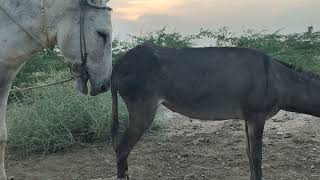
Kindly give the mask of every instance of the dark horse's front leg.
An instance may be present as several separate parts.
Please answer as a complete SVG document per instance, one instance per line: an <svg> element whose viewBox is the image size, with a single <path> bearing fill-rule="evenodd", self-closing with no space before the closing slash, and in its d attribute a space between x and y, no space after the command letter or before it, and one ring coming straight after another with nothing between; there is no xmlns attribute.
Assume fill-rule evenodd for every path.
<svg viewBox="0 0 320 180"><path fill-rule="evenodd" d="M146 130L151 124L154 119L156 111L158 107L157 101L150 101L152 100L135 102L127 101L124 99L126 103L128 109L129 115L129 124L127 129L122 136L118 145L116 145L115 149L117 161L117 176L119 179L124 178L130 179L126 174L128 170L128 164L127 159L131 151L137 142Z"/></svg>
<svg viewBox="0 0 320 180"><path fill-rule="evenodd" d="M261 118L251 118L246 120L246 134L248 143L247 146L247 152L249 160L250 166L250 180L261 180L262 178L262 171L261 167L262 155L262 146L263 132L265 123L265 119Z"/></svg>

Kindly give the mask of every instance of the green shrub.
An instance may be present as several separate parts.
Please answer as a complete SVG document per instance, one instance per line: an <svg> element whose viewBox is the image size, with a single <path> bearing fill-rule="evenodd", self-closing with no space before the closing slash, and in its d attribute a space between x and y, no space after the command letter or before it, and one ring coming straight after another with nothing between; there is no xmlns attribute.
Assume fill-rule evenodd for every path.
<svg viewBox="0 0 320 180"><path fill-rule="evenodd" d="M11 104L8 109L8 132L9 136L8 149L11 152L18 152L21 154L28 154L34 152L42 152L47 153L56 151L72 145L76 143L99 143L108 142L110 138L111 112L111 99L109 93L101 95L97 97L84 96L79 93L69 84L49 88L39 89L29 92L23 103L16 102ZM127 119L127 112L123 103L120 103L119 117L123 120Z"/></svg>
<svg viewBox="0 0 320 180"><path fill-rule="evenodd" d="M254 48L259 49L277 59L285 62L300 68L316 72L320 72L320 63L318 58L320 55L320 32L313 32L313 28L309 27L307 32L302 33L286 34L280 34L280 30L273 33L264 32L255 32L254 30L250 30L246 31L239 36L235 36L226 29L219 31L216 36L224 38L220 38L220 43L225 44L229 44L230 46L239 47ZM219 36L219 33L223 35Z"/></svg>
<svg viewBox="0 0 320 180"><path fill-rule="evenodd" d="M212 32L210 31L201 29L200 32L194 35L185 35L185 36L177 32L169 32L166 27L157 31L148 33L145 35L136 35L130 36L130 39L126 41L121 41L120 39L116 38L114 39L113 44L113 52L114 64L120 58L129 50L140 44L147 43L149 43L157 45L162 47L177 48L185 48L192 47L196 45L196 41L206 38L208 38L212 37Z"/></svg>

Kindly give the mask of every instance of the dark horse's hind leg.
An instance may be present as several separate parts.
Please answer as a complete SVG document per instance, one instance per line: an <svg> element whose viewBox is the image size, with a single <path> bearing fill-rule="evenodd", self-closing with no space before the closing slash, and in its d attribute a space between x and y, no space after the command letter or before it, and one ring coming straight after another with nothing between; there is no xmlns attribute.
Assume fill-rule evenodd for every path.
<svg viewBox="0 0 320 180"><path fill-rule="evenodd" d="M247 119L246 122L246 132L248 143L247 147L247 151L249 159L250 167L250 171L251 175L250 176L250 180L261 180L262 178L262 171L261 167L262 155L262 146L263 132L265 123L265 119L261 118L255 118L253 119Z"/></svg>
<svg viewBox="0 0 320 180"><path fill-rule="evenodd" d="M251 164L252 163L250 153L250 143L249 136L248 127L248 123L246 120L245 125L246 139L247 139L246 152L249 160L249 164Z"/></svg>
<svg viewBox="0 0 320 180"><path fill-rule="evenodd" d="M116 153L117 163L117 178L125 178L128 167L127 159L131 151L137 142L146 130L151 124L154 119L158 106L157 101L150 100L142 101L143 100L135 101L125 100L128 109L129 115L129 120L128 127L125 132L121 138L120 142L115 149Z"/></svg>

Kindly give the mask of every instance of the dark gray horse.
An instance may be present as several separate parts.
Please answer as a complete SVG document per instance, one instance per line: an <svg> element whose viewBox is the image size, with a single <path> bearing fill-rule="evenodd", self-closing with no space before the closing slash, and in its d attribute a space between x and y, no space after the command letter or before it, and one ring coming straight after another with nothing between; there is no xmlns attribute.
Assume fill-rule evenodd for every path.
<svg viewBox="0 0 320 180"><path fill-rule="evenodd" d="M136 143L153 121L158 107L162 104L171 110L192 118L208 120L245 119L245 128L247 139L247 153L250 164L251 180L262 180L261 164L262 156L262 140L265 121L276 114L280 109L285 110L320 116L320 78L304 72L300 72L274 60L269 56L256 50L240 48L197 48L177 49L163 48L151 45L141 45L131 50L115 65L112 77L113 117L113 129L112 129L117 160L117 178L124 178L128 169L127 158ZM118 113L117 92L121 95L129 111L129 124L124 134L119 137L118 128Z"/></svg>

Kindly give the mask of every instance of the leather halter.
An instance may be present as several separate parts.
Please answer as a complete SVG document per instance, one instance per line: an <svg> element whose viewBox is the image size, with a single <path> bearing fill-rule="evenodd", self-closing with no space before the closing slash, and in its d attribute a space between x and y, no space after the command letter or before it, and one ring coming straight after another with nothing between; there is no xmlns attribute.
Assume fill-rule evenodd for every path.
<svg viewBox="0 0 320 180"><path fill-rule="evenodd" d="M80 43L81 61L81 66L86 66L87 62L87 59L88 55L86 43L85 30L85 18L86 6L88 6L97 9L105 9L109 11L112 11L112 9L106 6L97 6L93 5L86 0L79 0L80 2L80 38Z"/></svg>
<svg viewBox="0 0 320 180"><path fill-rule="evenodd" d="M88 79L89 77L88 69L87 64L87 59L88 55L87 48L85 32L85 23L86 7L91 7L97 9L105 9L109 11L112 11L112 9L106 6L97 6L93 5L86 0L79 0L80 10L80 20L79 25L80 23L80 46L81 62L80 66L78 65L73 65L70 69L71 74L75 77L79 77L83 79ZM76 72L79 72L79 74L74 73Z"/></svg>

